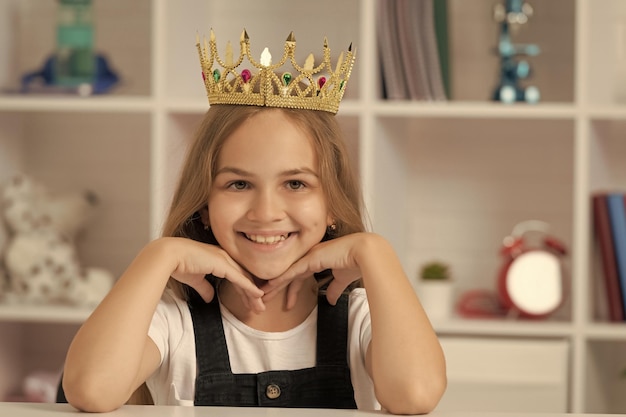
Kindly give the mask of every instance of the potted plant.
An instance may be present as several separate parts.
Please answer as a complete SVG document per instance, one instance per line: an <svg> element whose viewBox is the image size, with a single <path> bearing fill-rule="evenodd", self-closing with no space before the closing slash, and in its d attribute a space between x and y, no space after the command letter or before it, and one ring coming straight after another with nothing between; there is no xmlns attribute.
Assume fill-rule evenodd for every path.
<svg viewBox="0 0 626 417"><path fill-rule="evenodd" d="M418 295L423 306L429 318L433 320L439 320L449 318L452 312L453 296L453 284L449 265L445 262L439 261L429 261L421 266L419 277Z"/></svg>
<svg viewBox="0 0 626 417"><path fill-rule="evenodd" d="M448 265L445 263L436 261L432 261L423 265L421 271L421 280L447 280L450 278Z"/></svg>

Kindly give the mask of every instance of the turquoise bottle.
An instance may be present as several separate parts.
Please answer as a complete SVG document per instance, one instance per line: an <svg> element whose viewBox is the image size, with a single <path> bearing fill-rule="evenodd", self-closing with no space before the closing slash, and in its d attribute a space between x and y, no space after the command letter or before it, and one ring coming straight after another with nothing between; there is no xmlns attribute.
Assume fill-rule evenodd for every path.
<svg viewBox="0 0 626 417"><path fill-rule="evenodd" d="M95 73L94 32L92 0L58 0L57 23L56 39L57 45L55 56L54 75L54 84L62 86L77 86L86 83L90 84L94 81Z"/></svg>

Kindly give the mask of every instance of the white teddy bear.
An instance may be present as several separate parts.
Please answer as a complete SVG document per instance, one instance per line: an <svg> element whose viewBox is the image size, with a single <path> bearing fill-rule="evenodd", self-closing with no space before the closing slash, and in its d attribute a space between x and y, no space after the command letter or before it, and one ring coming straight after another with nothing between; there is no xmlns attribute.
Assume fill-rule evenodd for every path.
<svg viewBox="0 0 626 417"><path fill-rule="evenodd" d="M82 267L78 257L74 240L77 233L85 224L97 205L97 198L92 192L78 193L57 196L53 195L44 187L25 175L17 175L6 183L0 194L0 204L3 209L2 213L9 235L4 248L4 266L8 281L7 300L33 304L65 304L90 307L97 305L110 289L114 281L113 274L103 269Z"/></svg>

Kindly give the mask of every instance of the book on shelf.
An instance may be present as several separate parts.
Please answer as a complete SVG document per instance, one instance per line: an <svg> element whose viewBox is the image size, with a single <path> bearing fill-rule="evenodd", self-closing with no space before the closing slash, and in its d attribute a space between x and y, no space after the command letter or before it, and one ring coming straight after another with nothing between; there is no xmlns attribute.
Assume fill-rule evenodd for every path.
<svg viewBox="0 0 626 417"><path fill-rule="evenodd" d="M407 36L398 36L399 53L397 62L401 63L401 65L394 65L399 71L399 76L402 77L403 84L402 88L406 91L405 98L416 100L428 100L431 94L429 87L428 70L423 42L416 42L415 39L420 39L422 30L421 22L413 17L422 15L424 11L424 2L420 1L401 1L386 2L395 5L395 9L398 34L404 34ZM387 97L391 99L394 97Z"/></svg>
<svg viewBox="0 0 626 417"><path fill-rule="evenodd" d="M601 260L604 285L610 322L623 322L626 318L625 308L626 304L626 200L625 194L620 192L600 192L592 195L592 207L594 230Z"/></svg>
<svg viewBox="0 0 626 417"><path fill-rule="evenodd" d="M383 95L386 99L397 100L408 99L406 86L405 86L402 66L399 64L401 59L400 55L399 44L394 35L394 30L397 25L397 20L395 11L396 5L396 1L383 1L378 2L377 25L379 33L377 38L378 40L379 58L381 63L381 70L383 90Z"/></svg>
<svg viewBox="0 0 626 417"><path fill-rule="evenodd" d="M434 0L434 18L435 28L439 58L439 62L441 75L446 98L451 98L450 63L448 32L448 0Z"/></svg>
<svg viewBox="0 0 626 417"><path fill-rule="evenodd" d="M435 23L435 15L434 0L423 0L423 5L422 22L423 26L422 37L425 50L425 59L427 67L428 84L430 89L430 99L439 101L446 100L446 96L441 70L438 40ZM403 0L406 1L413 2L413 0Z"/></svg>
<svg viewBox="0 0 626 417"><path fill-rule="evenodd" d="M599 193L592 196L592 208L595 239L598 246L603 276L604 288L608 305L608 316L611 322L616 322L623 321L625 317L622 290L618 274L615 254L609 213L606 194Z"/></svg>
<svg viewBox="0 0 626 417"><path fill-rule="evenodd" d="M378 2L377 24L378 30L378 46L384 98L391 100L447 100L445 80L448 76L447 60L442 60L442 54L447 54L447 36L442 35L442 30L448 30L445 21L447 8L435 7L435 1L439 4L448 0L397 0ZM443 74L442 62L447 65Z"/></svg>

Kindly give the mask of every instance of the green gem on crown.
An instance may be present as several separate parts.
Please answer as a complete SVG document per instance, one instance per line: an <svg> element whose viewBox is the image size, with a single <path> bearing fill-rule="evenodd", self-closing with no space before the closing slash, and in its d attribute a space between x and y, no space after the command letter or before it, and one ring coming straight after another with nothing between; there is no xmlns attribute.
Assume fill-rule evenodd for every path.
<svg viewBox="0 0 626 417"><path fill-rule="evenodd" d="M284 72L282 76L282 81L285 86L288 86L292 80L292 76L291 73L287 72Z"/></svg>
<svg viewBox="0 0 626 417"><path fill-rule="evenodd" d="M214 69L213 72L213 76L214 80L216 83L220 81L221 75L219 69Z"/></svg>

